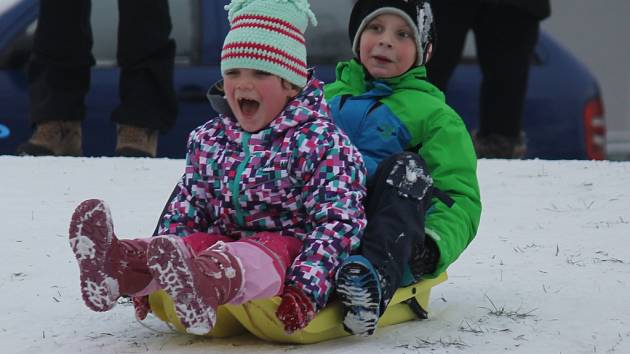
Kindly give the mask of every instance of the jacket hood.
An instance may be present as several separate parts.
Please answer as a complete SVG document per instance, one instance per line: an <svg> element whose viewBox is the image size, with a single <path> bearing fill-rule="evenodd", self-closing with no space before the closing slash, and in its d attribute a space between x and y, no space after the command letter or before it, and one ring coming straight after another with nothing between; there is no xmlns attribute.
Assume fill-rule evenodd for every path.
<svg viewBox="0 0 630 354"><path fill-rule="evenodd" d="M423 92L428 94L443 102L445 101L445 97L442 91L427 81L426 66L415 66L401 75L396 77L385 79L375 79L370 76L362 65L355 59L347 61L343 61L337 64L336 69L336 81L326 86L326 98L329 99L334 96L345 95L349 94L355 96L370 91L377 85L387 87L393 91L404 90L414 90Z"/></svg>

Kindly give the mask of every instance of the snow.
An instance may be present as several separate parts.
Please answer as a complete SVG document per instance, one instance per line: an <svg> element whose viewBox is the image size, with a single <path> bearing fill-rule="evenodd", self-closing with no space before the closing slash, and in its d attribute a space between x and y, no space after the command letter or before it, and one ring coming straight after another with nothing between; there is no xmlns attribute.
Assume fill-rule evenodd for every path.
<svg viewBox="0 0 630 354"><path fill-rule="evenodd" d="M630 162L480 160L479 173L484 209L478 235L464 254L449 270L449 280L433 289L429 319L383 328L370 338L350 337L307 346L269 344L248 335L220 340L173 333L166 325L152 317L142 323L135 321L132 306L124 303L105 313L92 312L84 306L79 289L78 267L68 243L68 225L74 207L86 198L103 198L110 205L116 233L125 237L148 236L153 232L157 218L176 181L183 171L184 160L104 158L37 158L0 156L0 221L3 245L0 250L0 346L3 353L141 353L148 352L189 353L363 353L500 353L630 353Z"/></svg>

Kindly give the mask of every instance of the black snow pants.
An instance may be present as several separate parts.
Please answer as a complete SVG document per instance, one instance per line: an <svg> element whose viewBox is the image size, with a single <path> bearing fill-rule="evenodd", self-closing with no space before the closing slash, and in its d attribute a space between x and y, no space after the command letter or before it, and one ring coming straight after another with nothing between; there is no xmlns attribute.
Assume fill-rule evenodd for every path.
<svg viewBox="0 0 630 354"><path fill-rule="evenodd" d="M384 309L396 290L401 286L405 270L413 259L417 259L418 253L423 253L425 245L425 214L431 204L431 200L434 195L449 205L453 202L448 196L434 187L425 162L417 153L404 152L390 157L382 161L374 174L368 181L368 195L366 203L366 212L368 224L362 240L360 253L370 261L380 274ZM436 263L440 254L435 254L432 261ZM436 264L428 264L427 267L434 268Z"/></svg>

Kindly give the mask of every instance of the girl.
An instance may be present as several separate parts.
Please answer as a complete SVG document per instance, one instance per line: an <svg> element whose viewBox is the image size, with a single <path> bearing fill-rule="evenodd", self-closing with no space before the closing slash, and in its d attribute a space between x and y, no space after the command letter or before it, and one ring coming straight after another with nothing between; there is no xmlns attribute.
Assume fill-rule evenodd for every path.
<svg viewBox="0 0 630 354"><path fill-rule="evenodd" d="M141 297L162 287L173 299L178 317L189 333L206 334L215 324L217 306L227 303L238 304L254 299L281 295L283 299L276 313L288 332L303 328L326 303L332 289L333 276L339 264L356 247L366 224L363 207L365 171L360 155L347 138L330 120L328 107L323 98L322 84L307 71L304 32L309 20L316 21L306 0L234 0L228 7L231 29L226 37L221 55L221 66L224 82L214 87L213 105L221 114L192 132L189 139L185 172L161 218L157 236L149 239L121 240L115 237L109 210L101 200L87 200L77 207L70 225L70 243L79 264L83 297L88 307L96 311L110 310L120 296ZM146 307L139 306L141 316L146 315Z"/></svg>

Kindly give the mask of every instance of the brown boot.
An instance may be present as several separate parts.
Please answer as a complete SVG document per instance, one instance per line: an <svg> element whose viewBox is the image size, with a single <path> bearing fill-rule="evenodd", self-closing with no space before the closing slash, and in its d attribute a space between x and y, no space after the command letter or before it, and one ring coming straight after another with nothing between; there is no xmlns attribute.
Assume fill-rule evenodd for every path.
<svg viewBox="0 0 630 354"><path fill-rule="evenodd" d="M158 131L154 129L144 128L123 124L117 124L117 142L115 152L117 156L134 157L155 157L157 152L158 135Z"/></svg>
<svg viewBox="0 0 630 354"><path fill-rule="evenodd" d="M472 137L475 150L478 158L491 158L514 159L520 159L525 156L526 152L525 136L523 132L516 138L506 136L497 134L481 135L477 132L473 132Z"/></svg>
<svg viewBox="0 0 630 354"><path fill-rule="evenodd" d="M37 124L35 131L28 141L18 146L17 150L17 154L23 156L45 156L49 155L60 156L82 156L82 152L81 141L82 137L81 128L81 121L49 121L43 123Z"/></svg>

